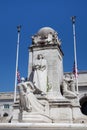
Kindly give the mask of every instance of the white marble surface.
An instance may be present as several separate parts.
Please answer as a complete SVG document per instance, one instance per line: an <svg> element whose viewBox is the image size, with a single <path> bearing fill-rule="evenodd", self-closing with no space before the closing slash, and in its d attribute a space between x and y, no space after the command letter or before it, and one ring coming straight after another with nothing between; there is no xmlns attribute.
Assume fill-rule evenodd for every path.
<svg viewBox="0 0 87 130"><path fill-rule="evenodd" d="M79 124L65 123L1 123L0 126L0 130L87 130L87 124Z"/></svg>

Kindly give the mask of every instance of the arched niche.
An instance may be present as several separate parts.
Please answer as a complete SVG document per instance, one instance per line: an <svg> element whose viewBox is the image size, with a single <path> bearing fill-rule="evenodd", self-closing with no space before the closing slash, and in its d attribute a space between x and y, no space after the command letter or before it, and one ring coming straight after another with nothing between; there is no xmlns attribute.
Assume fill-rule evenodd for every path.
<svg viewBox="0 0 87 130"><path fill-rule="evenodd" d="M83 94L85 95L82 95L80 99L81 111L83 114L87 116L87 94Z"/></svg>

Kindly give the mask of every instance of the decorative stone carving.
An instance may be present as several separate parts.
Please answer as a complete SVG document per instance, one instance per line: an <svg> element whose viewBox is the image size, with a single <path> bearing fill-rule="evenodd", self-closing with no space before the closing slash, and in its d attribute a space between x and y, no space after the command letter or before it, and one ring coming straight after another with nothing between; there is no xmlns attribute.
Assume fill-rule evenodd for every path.
<svg viewBox="0 0 87 130"><path fill-rule="evenodd" d="M47 64L45 59L42 54L38 54L37 57L37 58L33 66L33 67L34 74L33 81L35 87L43 93L41 94L45 94L47 90Z"/></svg>
<svg viewBox="0 0 87 130"><path fill-rule="evenodd" d="M34 44L38 44L36 45L41 44L56 44L61 45L61 43L59 39L58 40L57 32L51 28L49 27L43 27L45 28L41 28L36 35L32 36L32 43Z"/></svg>
<svg viewBox="0 0 87 130"><path fill-rule="evenodd" d="M29 100L31 100L29 98L31 94L34 90L34 87L32 83L30 82L29 82L27 87L27 84L25 82L21 82L23 83L18 84L18 88L20 97L20 103L19 107L20 105L20 110L23 111L23 110L28 111L32 110L31 109L31 105Z"/></svg>
<svg viewBox="0 0 87 130"><path fill-rule="evenodd" d="M18 83L18 87L20 98L20 111L22 112L24 110L28 112L30 112L34 109L36 112L43 113L45 112L45 105L47 104L40 102L39 101L35 96L33 93L35 90L35 89L32 83L28 81L27 82L23 82L19 84Z"/></svg>
<svg viewBox="0 0 87 130"><path fill-rule="evenodd" d="M75 88L74 80L67 74L66 74L63 79L62 85L63 89L62 87L63 91L63 95L66 97L75 98L78 96L75 94ZM73 89L74 91L72 91Z"/></svg>

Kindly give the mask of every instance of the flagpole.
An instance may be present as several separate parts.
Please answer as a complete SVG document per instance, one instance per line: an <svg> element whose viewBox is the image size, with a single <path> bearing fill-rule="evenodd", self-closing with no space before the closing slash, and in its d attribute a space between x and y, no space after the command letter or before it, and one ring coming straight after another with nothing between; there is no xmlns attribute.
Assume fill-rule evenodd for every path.
<svg viewBox="0 0 87 130"><path fill-rule="evenodd" d="M73 32L74 44L74 58L75 62L74 60L75 64L75 69L76 73L75 77L76 83L77 95L78 93L78 76L77 72L78 74L77 69L77 60L76 47L76 40L75 27L75 22L76 16L72 16L71 18L73 27Z"/></svg>
<svg viewBox="0 0 87 130"><path fill-rule="evenodd" d="M21 26L19 26L21 25L17 26L18 35L17 42L17 46L16 59L16 64L15 77L15 82L14 95L14 103L16 100L16 92L17 80L17 75L18 63L19 53L19 49L20 37L20 32Z"/></svg>

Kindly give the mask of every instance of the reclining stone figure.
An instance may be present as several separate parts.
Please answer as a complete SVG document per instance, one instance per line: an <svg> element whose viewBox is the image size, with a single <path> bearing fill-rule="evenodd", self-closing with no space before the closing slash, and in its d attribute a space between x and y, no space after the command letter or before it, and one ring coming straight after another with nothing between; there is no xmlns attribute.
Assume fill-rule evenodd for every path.
<svg viewBox="0 0 87 130"><path fill-rule="evenodd" d="M45 111L46 102L44 103L39 101L34 94L35 90L36 90L32 82L28 81L27 82L23 82L19 83L17 87L18 87L20 98L20 106L19 104L21 113L23 110L24 110L28 112L31 112L32 110L42 113L46 112Z"/></svg>

